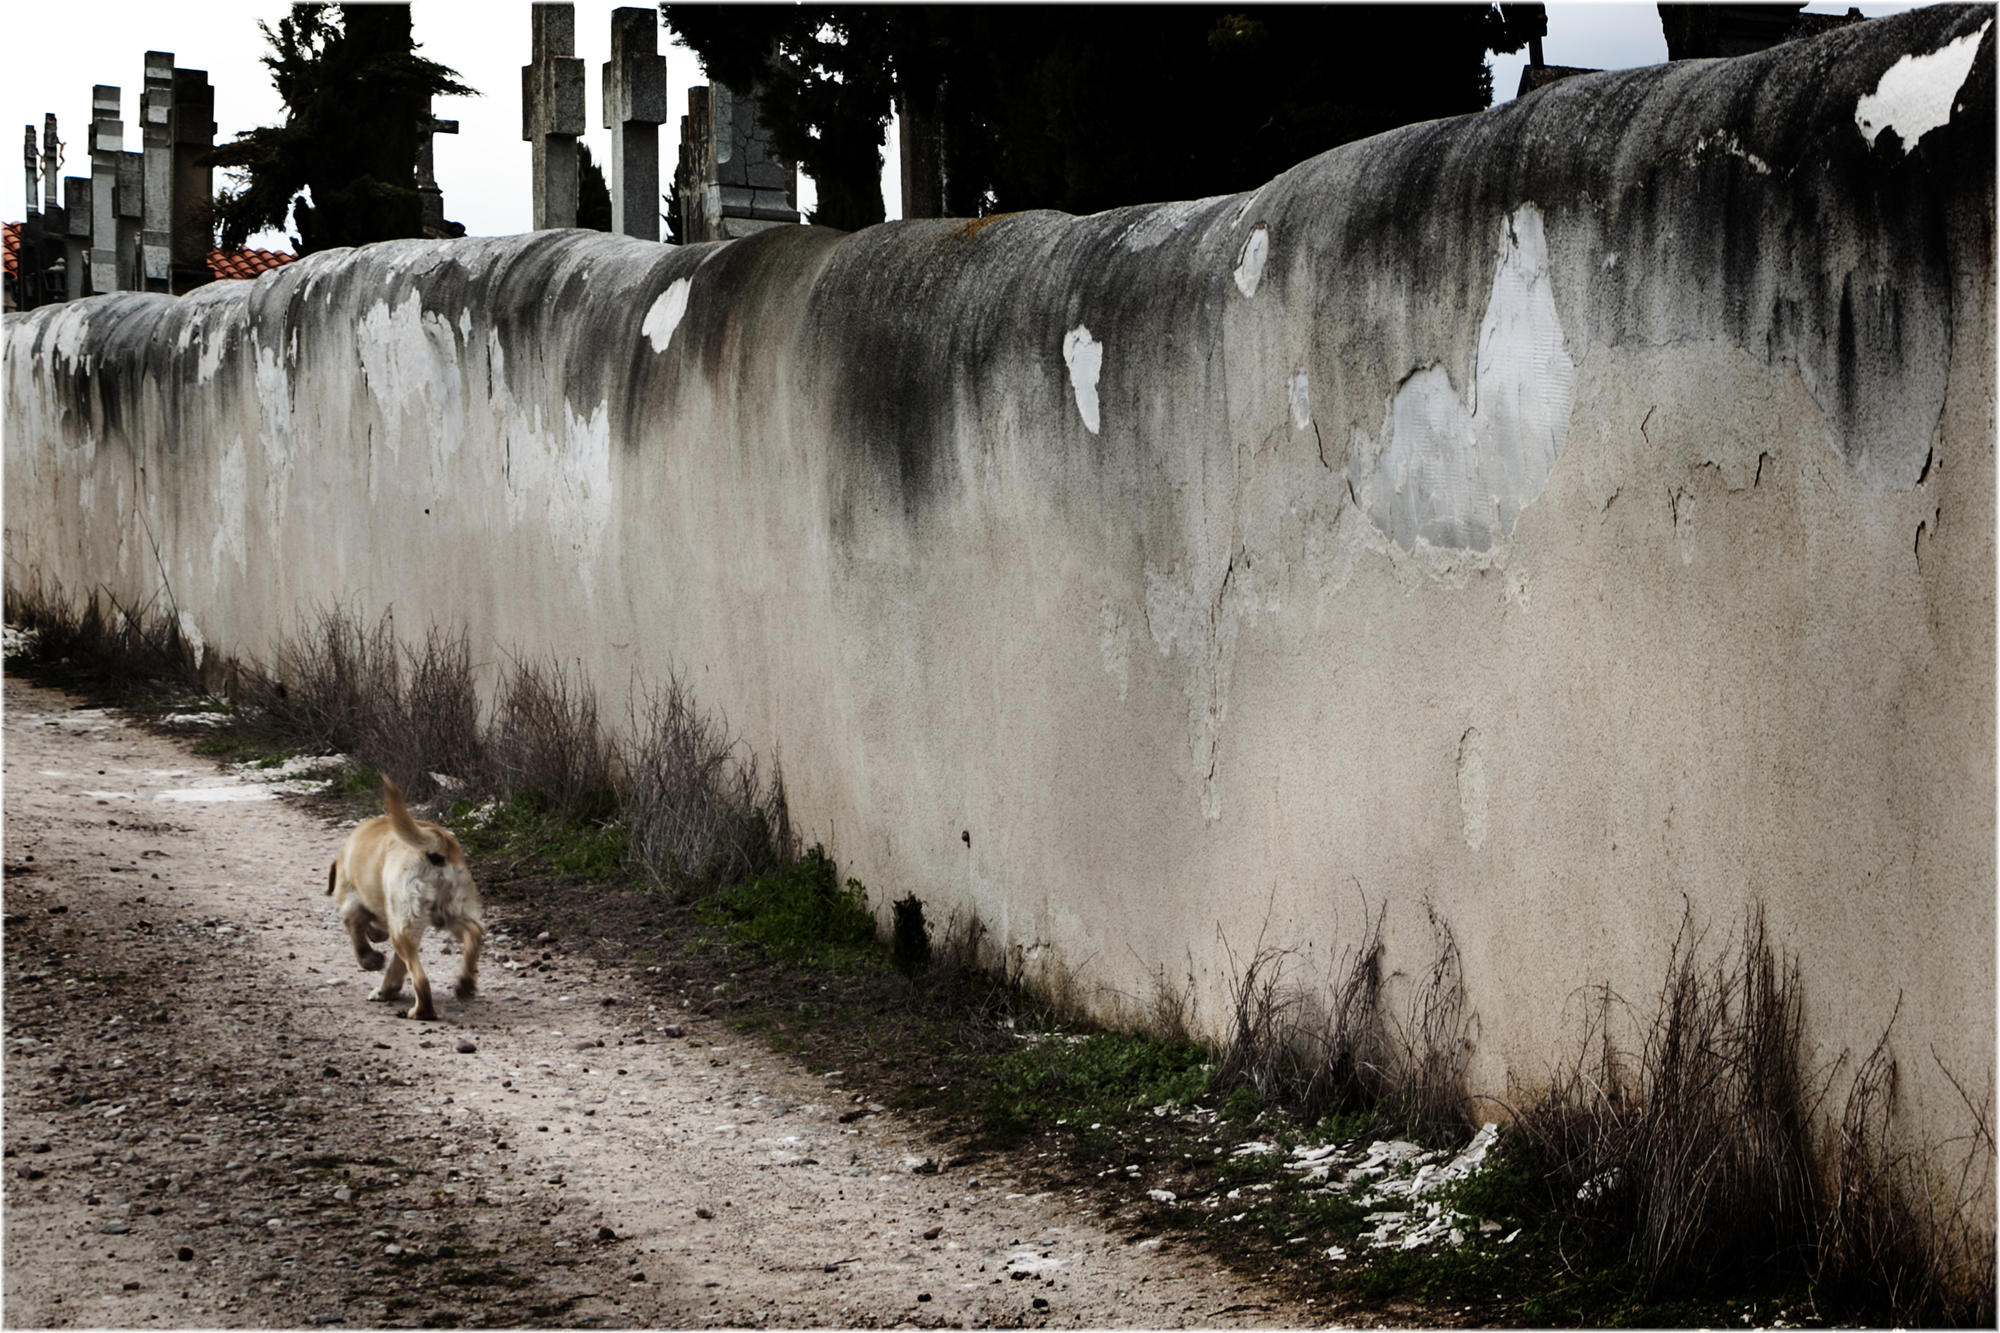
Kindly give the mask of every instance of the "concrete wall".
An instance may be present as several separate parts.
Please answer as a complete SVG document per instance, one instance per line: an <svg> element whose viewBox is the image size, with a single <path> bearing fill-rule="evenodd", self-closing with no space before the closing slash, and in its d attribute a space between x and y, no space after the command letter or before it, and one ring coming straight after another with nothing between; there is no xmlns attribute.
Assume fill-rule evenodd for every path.
<svg viewBox="0 0 2000 1333"><path fill-rule="evenodd" d="M210 645L260 658L315 604L469 627L477 651L577 658L611 699L674 664L761 754L780 750L795 813L883 901L915 891L938 919L969 908L1029 960L1074 968L1107 1008L1147 1006L1155 975L1193 975L1206 1022L1260 940L1330 971L1361 935L1367 903L1389 903L1388 962L1408 978L1430 963L1429 901L1462 945L1480 1090L1537 1080L1575 1029L1577 988L1607 980L1637 1002L1653 994L1686 903L1721 946L1756 902L1806 971L1810 1035L1823 1055L1871 1045L1895 1009L1911 1110L1952 1109L1930 1048L1978 1090L1994 1057L1994 40L1991 9L1932 8L1759 56L1578 78L1479 116L1412 127L1323 155L1251 194L1111 212L893 224L850 235L800 227L680 250L581 231L341 250L181 299L121 294L6 319L6 578L150 596L162 577Z"/></svg>

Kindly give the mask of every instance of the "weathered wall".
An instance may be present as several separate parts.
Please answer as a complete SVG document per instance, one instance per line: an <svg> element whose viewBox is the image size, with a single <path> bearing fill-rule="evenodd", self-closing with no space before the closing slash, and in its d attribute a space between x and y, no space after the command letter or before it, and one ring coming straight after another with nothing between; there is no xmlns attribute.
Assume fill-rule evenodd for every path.
<svg viewBox="0 0 2000 1333"><path fill-rule="evenodd" d="M1536 1079L1568 1032L1576 988L1607 979L1637 1001L1654 990L1686 901L1722 942L1755 902L1807 970L1810 1032L1824 1052L1871 1045L1894 1009L1914 1109L1951 1102L1927 1049L1983 1087L1994 1055L1994 154L1992 10L1944 7L1868 24L1762 56L1579 78L1480 116L1413 127L1323 155L1253 194L1105 213L893 224L850 236L802 227L682 250L582 232L342 250L182 299L116 295L6 320L6 577L147 596L165 574L209 644L260 657L314 604L469 627L479 652L574 656L611 695L676 663L758 751L781 750L795 812L882 900L914 890L938 918L972 907L1010 944L1144 1008L1156 973L1194 974L1211 1024L1230 975L1263 940L1331 967L1385 900L1391 966L1422 973L1431 901L1463 947L1481 1090Z"/></svg>

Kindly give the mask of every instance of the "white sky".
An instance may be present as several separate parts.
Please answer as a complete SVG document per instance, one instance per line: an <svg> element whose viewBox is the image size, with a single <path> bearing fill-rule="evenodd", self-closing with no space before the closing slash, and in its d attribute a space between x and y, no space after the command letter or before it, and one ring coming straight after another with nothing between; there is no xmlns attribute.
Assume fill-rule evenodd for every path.
<svg viewBox="0 0 2000 1333"><path fill-rule="evenodd" d="M63 175L88 175L87 136L92 84L107 83L122 87L127 149L137 148L138 102L146 50L171 51L180 67L205 69L215 89L218 143L258 124L278 123L283 111L259 58L268 50L256 21L276 24L290 6L270 0L78 0L73 4L10 5L6 25L11 58L1 94L5 125L34 127L39 144L44 112L54 111L66 146ZM436 139L436 172L448 215L476 235L512 234L530 228L529 145L520 138L520 69L529 59L530 21L526 0L415 0L414 27L421 54L455 69L482 97L439 99L434 113L460 122L460 133ZM1551 63L1599 68L1624 68L1663 62L1667 55L1656 8L1652 3L1551 3L1543 56ZM587 143L609 173L609 131L600 126L600 68L608 56L611 3L577 3L577 53L586 63ZM660 42L668 60L670 122L661 127L661 181L671 180L688 88L705 81L692 54L670 44L663 29ZM1492 57L1496 100L1511 98L1527 54ZM894 122L885 151L885 197L890 218L900 215ZM12 220L23 216L25 181L21 174L0 195L0 213ZM263 233L251 245L287 249L281 233ZM1860 5L1871 16L1913 7L1904 3ZM1814 11L1845 12L1845 3L1812 3ZM812 204L811 182L801 180L802 207Z"/></svg>

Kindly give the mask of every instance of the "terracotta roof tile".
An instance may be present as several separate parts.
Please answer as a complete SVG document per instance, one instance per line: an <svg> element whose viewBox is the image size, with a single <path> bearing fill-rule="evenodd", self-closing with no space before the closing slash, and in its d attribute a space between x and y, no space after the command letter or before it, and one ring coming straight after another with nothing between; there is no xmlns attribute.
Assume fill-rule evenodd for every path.
<svg viewBox="0 0 2000 1333"><path fill-rule="evenodd" d="M227 252L217 249L210 251L207 265L217 279L252 279L267 271L294 262L298 256L282 252L257 249L244 249Z"/></svg>
<svg viewBox="0 0 2000 1333"><path fill-rule="evenodd" d="M17 275L21 223L5 223L4 228L4 273L10 277Z"/></svg>

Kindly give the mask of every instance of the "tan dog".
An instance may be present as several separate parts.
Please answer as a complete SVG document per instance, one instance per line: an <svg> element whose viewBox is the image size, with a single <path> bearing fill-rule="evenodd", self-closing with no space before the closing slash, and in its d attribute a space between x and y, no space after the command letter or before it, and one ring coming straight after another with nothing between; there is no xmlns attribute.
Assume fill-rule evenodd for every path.
<svg viewBox="0 0 2000 1333"><path fill-rule="evenodd" d="M329 869L328 888L353 945L357 962L365 971L384 970L385 957L370 944L387 940L393 948L381 983L369 998L389 1002L399 998L406 970L412 982L416 1001L404 1016L427 1021L436 1018L429 981L419 959L419 945L427 925L450 930L461 944L462 960L454 991L461 1001L475 994L478 959L484 935L480 899L462 847L452 833L437 824L412 819L396 784L384 777L385 815L365 820L352 833Z"/></svg>

